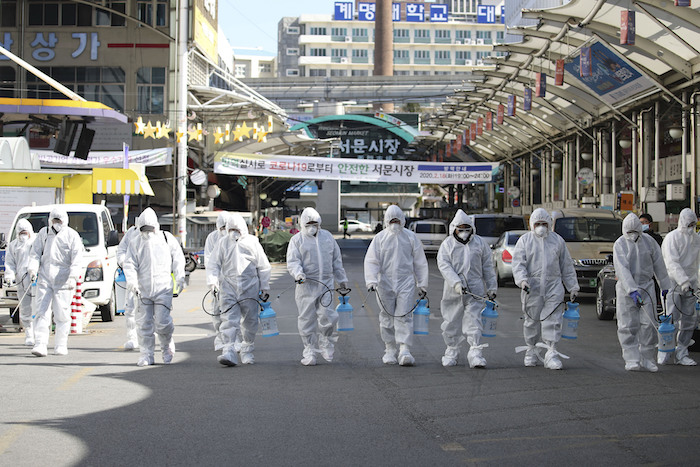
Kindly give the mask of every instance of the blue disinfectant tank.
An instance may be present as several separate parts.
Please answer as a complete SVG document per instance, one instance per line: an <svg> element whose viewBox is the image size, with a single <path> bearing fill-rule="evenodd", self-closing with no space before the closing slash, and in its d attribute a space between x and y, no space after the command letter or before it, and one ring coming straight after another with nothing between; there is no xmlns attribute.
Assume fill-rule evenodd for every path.
<svg viewBox="0 0 700 467"><path fill-rule="evenodd" d="M430 311L427 305L427 299L422 298L417 301L417 306L413 313L414 334L419 335L428 335L429 331L429 323Z"/></svg>
<svg viewBox="0 0 700 467"><path fill-rule="evenodd" d="M338 314L338 320L337 331L350 331L354 330L353 319L353 308L349 302L349 297L346 295L340 295L338 298L340 303L336 306L336 311Z"/></svg>
<svg viewBox="0 0 700 467"><path fill-rule="evenodd" d="M483 326L482 337L495 337L496 334L498 315L495 302L491 301L486 301L485 306L481 313L482 322Z"/></svg>
<svg viewBox="0 0 700 467"><path fill-rule="evenodd" d="M126 283L125 276L122 269L118 267L117 274L115 280L116 304L116 314L120 315L124 314L125 310L126 294Z"/></svg>
<svg viewBox="0 0 700 467"><path fill-rule="evenodd" d="M262 332L263 337L268 337L275 336L279 335L275 311L271 307L270 302L261 302L261 305L263 308L259 315Z"/></svg>
<svg viewBox="0 0 700 467"><path fill-rule="evenodd" d="M563 315L562 330L562 338L569 339L576 339L580 317L579 308L579 304L574 302L567 302L565 311Z"/></svg>
<svg viewBox="0 0 700 467"><path fill-rule="evenodd" d="M658 329L659 336L658 347L659 352L673 352L675 349L675 327L671 321L671 315L662 315L660 318L661 322Z"/></svg>

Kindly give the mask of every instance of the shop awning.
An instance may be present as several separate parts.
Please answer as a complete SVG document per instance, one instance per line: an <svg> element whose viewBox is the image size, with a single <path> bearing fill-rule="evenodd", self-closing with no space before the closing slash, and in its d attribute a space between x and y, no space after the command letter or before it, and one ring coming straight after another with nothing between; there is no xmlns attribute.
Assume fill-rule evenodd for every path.
<svg viewBox="0 0 700 467"><path fill-rule="evenodd" d="M150 196L154 196L153 190L149 183L145 173L144 166L139 164L132 164L129 169L93 168L92 187L93 194L120 194L137 195L142 194Z"/></svg>
<svg viewBox="0 0 700 467"><path fill-rule="evenodd" d="M60 119L64 117L73 121L91 121L107 123L119 122L124 123L128 122L127 116L99 102L70 100L66 99L35 99L13 98L0 98L0 121L7 123L31 122L36 123L54 118Z"/></svg>

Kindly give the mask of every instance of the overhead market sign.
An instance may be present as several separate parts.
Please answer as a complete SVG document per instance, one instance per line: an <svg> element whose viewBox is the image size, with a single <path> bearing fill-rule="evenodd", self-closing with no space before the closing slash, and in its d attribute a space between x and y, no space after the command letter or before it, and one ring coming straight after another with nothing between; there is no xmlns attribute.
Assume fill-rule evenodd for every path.
<svg viewBox="0 0 700 467"><path fill-rule="evenodd" d="M331 180L412 183L458 184L467 183L490 183L499 169L499 163L435 163L419 161L351 159L343 158L305 157L286 155L268 155L229 153L219 153L215 158L214 171L220 174L273 177L309 180Z"/></svg>

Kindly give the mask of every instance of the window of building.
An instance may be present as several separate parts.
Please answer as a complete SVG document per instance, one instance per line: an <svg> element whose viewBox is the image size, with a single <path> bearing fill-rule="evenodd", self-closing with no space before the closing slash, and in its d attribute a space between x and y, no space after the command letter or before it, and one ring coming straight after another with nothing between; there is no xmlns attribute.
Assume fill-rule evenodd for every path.
<svg viewBox="0 0 700 467"><path fill-rule="evenodd" d="M502 43L504 42L504 32L502 31L497 31L496 36L496 38L497 42Z"/></svg>
<svg viewBox="0 0 700 467"><path fill-rule="evenodd" d="M290 55L291 56L295 55L299 55L299 48L287 48L286 51L286 55Z"/></svg>
<svg viewBox="0 0 700 467"><path fill-rule="evenodd" d="M324 27L310 27L309 30L309 34L312 35L327 35L327 29Z"/></svg>
<svg viewBox="0 0 700 467"><path fill-rule="evenodd" d="M469 51L456 51L455 54L455 58L458 60L471 60L471 52Z"/></svg>
<svg viewBox="0 0 700 467"><path fill-rule="evenodd" d="M456 39L461 40L466 39L470 39L471 37L471 30L457 30L455 34Z"/></svg>
<svg viewBox="0 0 700 467"><path fill-rule="evenodd" d="M434 75L451 75L455 73L451 71L450 71L436 71L435 70Z"/></svg>
<svg viewBox="0 0 700 467"><path fill-rule="evenodd" d="M260 63L259 66L259 73L262 74L267 74L272 73L272 64L270 63Z"/></svg>
<svg viewBox="0 0 700 467"><path fill-rule="evenodd" d="M477 52L476 55L477 60L481 60L491 55L491 52Z"/></svg>
<svg viewBox="0 0 700 467"><path fill-rule="evenodd" d="M96 8L95 24L98 26L125 26L126 22L125 17L119 15L109 10L100 8ZM105 7L120 13L126 13L126 0L117 1L97 0L92 0L97 4Z"/></svg>
<svg viewBox="0 0 700 467"><path fill-rule="evenodd" d="M293 26L289 26L286 31L288 35L289 34L296 35L300 33L300 31L299 27Z"/></svg>
<svg viewBox="0 0 700 467"><path fill-rule="evenodd" d="M393 31L393 35L395 39L409 39L410 35L410 31L407 29L394 29Z"/></svg>
<svg viewBox="0 0 700 467"><path fill-rule="evenodd" d="M351 76L368 76L369 74L368 70L364 69L366 70L352 70Z"/></svg>
<svg viewBox="0 0 700 467"><path fill-rule="evenodd" d="M355 49L353 50L352 51L352 57L355 58L368 58L368 51L365 49Z"/></svg>
<svg viewBox="0 0 700 467"><path fill-rule="evenodd" d="M326 52L327 52L325 48L310 48L310 52L309 54L310 56L321 57L326 56Z"/></svg>
<svg viewBox="0 0 700 467"><path fill-rule="evenodd" d="M414 76L422 76L429 75L432 73L428 70L420 70L418 71L414 71Z"/></svg>
<svg viewBox="0 0 700 467"><path fill-rule="evenodd" d="M119 67L44 67L39 69L89 101L100 102L119 111L123 111L125 103L125 71ZM26 75L27 89L27 98L43 99L48 98L66 98L63 94L48 85L28 71Z"/></svg>
<svg viewBox="0 0 700 467"><path fill-rule="evenodd" d="M16 27L16 15L17 5L16 1L12 0L0 1L0 27Z"/></svg>
<svg viewBox="0 0 700 467"><path fill-rule="evenodd" d="M441 30L439 29L435 31L435 38L438 39L450 39L450 32L452 31L446 30Z"/></svg>
<svg viewBox="0 0 700 467"><path fill-rule="evenodd" d="M324 69L310 69L309 72L309 76L312 77L323 77L327 76L327 71Z"/></svg>
<svg viewBox="0 0 700 467"><path fill-rule="evenodd" d="M414 59L419 60L425 60L425 59L429 60L430 58L430 51L428 50L415 50L414 55Z"/></svg>
<svg viewBox="0 0 700 467"><path fill-rule="evenodd" d="M143 22L152 26L167 26L168 0L137 0L137 7L138 19Z"/></svg>
<svg viewBox="0 0 700 467"><path fill-rule="evenodd" d="M331 35L334 36L347 36L347 28L341 28L335 27L331 29Z"/></svg>
<svg viewBox="0 0 700 467"><path fill-rule="evenodd" d="M438 60L450 60L450 51L446 50L438 50L436 51L435 52L435 59Z"/></svg>
<svg viewBox="0 0 700 467"><path fill-rule="evenodd" d="M165 67L144 67L137 70L137 93L138 99L137 108L139 113L148 114L164 114L164 95L166 76L166 71Z"/></svg>
<svg viewBox="0 0 700 467"><path fill-rule="evenodd" d="M492 37L491 32L492 31L477 31L477 39L491 40Z"/></svg>
<svg viewBox="0 0 700 467"><path fill-rule="evenodd" d="M410 71L406 70L394 70L393 75L396 76L406 76L410 75Z"/></svg>
<svg viewBox="0 0 700 467"><path fill-rule="evenodd" d="M331 49L331 56L334 57L347 57L347 49Z"/></svg>
<svg viewBox="0 0 700 467"><path fill-rule="evenodd" d="M418 29L414 31L414 38L417 39L430 39L430 30L426 29Z"/></svg>
<svg viewBox="0 0 700 467"><path fill-rule="evenodd" d="M68 3L61 3L61 25L66 26L92 26L92 7L84 4Z"/></svg>
<svg viewBox="0 0 700 467"><path fill-rule="evenodd" d="M297 69L287 69L286 72L286 76L299 76L299 70Z"/></svg>
<svg viewBox="0 0 700 467"><path fill-rule="evenodd" d="M368 29L364 28L353 28L352 31L352 35L355 37L368 37Z"/></svg>
<svg viewBox="0 0 700 467"><path fill-rule="evenodd" d="M346 77L347 75L347 70L343 70L333 69L332 68L330 76L333 77Z"/></svg>
<svg viewBox="0 0 700 467"><path fill-rule="evenodd" d="M407 50L394 50L394 59L409 59L409 51Z"/></svg>
<svg viewBox="0 0 700 467"><path fill-rule="evenodd" d="M11 67L0 67L0 97L6 97L13 98L17 96L15 96L16 74L15 69Z"/></svg>
<svg viewBox="0 0 700 467"><path fill-rule="evenodd" d="M234 64L234 76L237 78L245 78L247 75L247 64L243 63L236 63L238 64Z"/></svg>

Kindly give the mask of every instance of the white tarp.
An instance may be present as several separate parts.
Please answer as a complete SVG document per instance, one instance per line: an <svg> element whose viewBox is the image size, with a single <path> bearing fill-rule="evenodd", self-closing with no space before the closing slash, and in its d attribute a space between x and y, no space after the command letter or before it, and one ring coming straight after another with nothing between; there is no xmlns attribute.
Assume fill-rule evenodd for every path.
<svg viewBox="0 0 700 467"><path fill-rule="evenodd" d="M272 156L252 154L221 153L215 157L214 172L222 174L259 176L313 180L349 180L402 183L426 183L449 184L492 182L494 174L498 172L499 163L447 163L412 161L358 159L314 157L306 157L283 155Z"/></svg>
<svg viewBox="0 0 700 467"><path fill-rule="evenodd" d="M31 149L31 153L36 155L39 159L42 168L70 168L85 167L120 168L124 167L124 155L123 151L91 151L86 160L70 156L64 156L49 150L45 150ZM172 164L172 148L156 148L158 149L136 150L129 149L129 164L136 163L146 166L162 166Z"/></svg>

